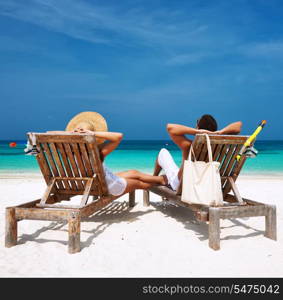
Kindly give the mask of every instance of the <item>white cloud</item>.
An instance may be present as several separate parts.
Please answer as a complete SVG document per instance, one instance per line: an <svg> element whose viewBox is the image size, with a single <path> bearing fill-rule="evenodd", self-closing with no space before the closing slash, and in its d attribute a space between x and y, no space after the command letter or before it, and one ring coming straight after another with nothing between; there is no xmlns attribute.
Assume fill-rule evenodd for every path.
<svg viewBox="0 0 283 300"><path fill-rule="evenodd" d="M13 0L0 2L0 15L6 16L31 23L45 28L49 30L65 34L74 38L88 41L94 43L126 43L130 46L136 46L142 44L148 46L170 46L194 44L196 35L200 35L206 31L206 25L198 22L192 18L180 11L170 11L167 9L160 9L149 13L140 7L123 9L118 6L114 7L99 6L76 0L62 0L58 1L52 0L28 0L21 2Z"/></svg>
<svg viewBox="0 0 283 300"><path fill-rule="evenodd" d="M183 54L174 56L168 60L166 64L169 65L183 65L199 63L200 62L211 55L212 54L198 53L191 53L187 54Z"/></svg>
<svg viewBox="0 0 283 300"><path fill-rule="evenodd" d="M107 42L105 39L93 34L92 31L95 28L92 26L88 26L87 9L86 7L84 15L83 13L82 7L78 6L75 1L60 1L56 2L52 0L41 1L29 0L22 2L11 0L12 1L0 3L0 14L31 23L45 28L49 30L65 34L72 37L93 42Z"/></svg>
<svg viewBox="0 0 283 300"><path fill-rule="evenodd" d="M159 55L157 59L168 66L175 66L196 64L212 57L243 55L243 56L278 57L283 57L283 42L277 42L246 44L239 46L243 41L237 26L235 31L225 27L226 19L222 20L221 6L208 5L204 8L195 7L193 2L187 3L184 10L160 6L151 10L143 5L141 1L127 2L127 7L123 1L117 5L105 2L104 6L80 0L27 0L23 1L13 0L0 0L0 15L6 16L37 25L48 30L92 43L100 43L112 45L121 45L125 47L134 47L138 49L145 47L155 50ZM220 26L215 20L216 16L219 20ZM189 9L191 4L194 9ZM235 11L234 15L239 16Z"/></svg>

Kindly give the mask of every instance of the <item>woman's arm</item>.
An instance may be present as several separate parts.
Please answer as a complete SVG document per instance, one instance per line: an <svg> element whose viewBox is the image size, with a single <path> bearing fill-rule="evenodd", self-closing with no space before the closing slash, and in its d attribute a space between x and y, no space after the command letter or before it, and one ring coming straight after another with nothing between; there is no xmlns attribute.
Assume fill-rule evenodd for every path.
<svg viewBox="0 0 283 300"><path fill-rule="evenodd" d="M86 130L81 128L77 128L72 132L85 133L94 133L94 135L98 138L104 139L110 142L106 144L105 144L101 150L100 151L103 156L104 157L105 157L110 153L117 148L119 144L123 137L123 134L118 132L110 132L94 131Z"/></svg>
<svg viewBox="0 0 283 300"><path fill-rule="evenodd" d="M101 150L100 150L103 157L105 157L110 153L117 148L121 141L123 137L123 135L122 133L114 132L100 132L96 131L94 133L96 137L105 139L106 140L110 142L106 144L105 144Z"/></svg>
<svg viewBox="0 0 283 300"><path fill-rule="evenodd" d="M235 135L240 133L242 127L242 123L243 122L240 121L232 123L220 130L215 132L217 134L227 135L231 134L235 134Z"/></svg>

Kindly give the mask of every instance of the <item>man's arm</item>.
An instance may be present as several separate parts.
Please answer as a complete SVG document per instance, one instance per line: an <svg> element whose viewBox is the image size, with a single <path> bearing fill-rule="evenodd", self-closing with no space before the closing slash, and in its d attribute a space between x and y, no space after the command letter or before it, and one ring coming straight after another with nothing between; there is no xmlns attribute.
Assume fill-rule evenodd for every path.
<svg viewBox="0 0 283 300"><path fill-rule="evenodd" d="M181 150L183 155L183 159L186 159L187 155L188 157L188 152L192 141L185 137L185 135L186 133L191 134L194 132L194 128L192 128L177 124L167 124L167 130L169 135L172 140Z"/></svg>
<svg viewBox="0 0 283 300"><path fill-rule="evenodd" d="M215 132L216 134L220 134L225 135L235 134L235 135L240 133L242 127L242 123L243 122L240 121L232 123L220 130Z"/></svg>
<svg viewBox="0 0 283 300"><path fill-rule="evenodd" d="M167 124L167 130L169 134L176 135L178 136L187 134L190 135L194 135L204 133L207 133L209 134L214 133L208 130L203 129L199 129L186 126L177 124Z"/></svg>
<svg viewBox="0 0 283 300"><path fill-rule="evenodd" d="M211 131L200 129L198 129L182 125L176 124L167 124L167 130L171 138L176 145L182 150L183 158L183 159L187 159L189 149L193 141L185 137L185 134L192 135L194 135L204 133L212 133Z"/></svg>

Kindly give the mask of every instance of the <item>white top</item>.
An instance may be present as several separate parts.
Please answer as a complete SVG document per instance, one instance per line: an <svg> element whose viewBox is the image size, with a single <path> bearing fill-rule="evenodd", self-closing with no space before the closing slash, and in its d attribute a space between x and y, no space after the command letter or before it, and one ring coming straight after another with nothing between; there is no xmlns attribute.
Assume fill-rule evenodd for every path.
<svg viewBox="0 0 283 300"><path fill-rule="evenodd" d="M118 196L124 193L125 189L126 189L127 183L125 179L116 175L103 163L103 166L105 174L105 178L108 188L109 193L114 196Z"/></svg>

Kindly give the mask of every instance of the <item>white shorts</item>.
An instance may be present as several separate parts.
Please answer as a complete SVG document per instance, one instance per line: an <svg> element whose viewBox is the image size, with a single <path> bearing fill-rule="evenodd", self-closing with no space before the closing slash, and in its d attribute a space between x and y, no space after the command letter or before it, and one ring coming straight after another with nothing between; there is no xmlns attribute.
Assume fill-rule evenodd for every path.
<svg viewBox="0 0 283 300"><path fill-rule="evenodd" d="M109 169L107 167L104 163L103 166L105 174L105 178L107 185L109 193L114 196L118 196L124 193L125 190L127 186L127 182L126 179L123 178L116 175Z"/></svg>
<svg viewBox="0 0 283 300"><path fill-rule="evenodd" d="M163 170L168 180L168 182L173 190L177 190L177 189L179 185L180 181L178 177L179 168L174 161L170 153L167 149L163 148L162 148L159 153L158 156L158 163Z"/></svg>
<svg viewBox="0 0 283 300"><path fill-rule="evenodd" d="M119 177L117 175L117 179L114 183L113 181L112 184L108 185L108 189L110 194L114 196L118 196L123 194L127 186L127 182L125 178Z"/></svg>

